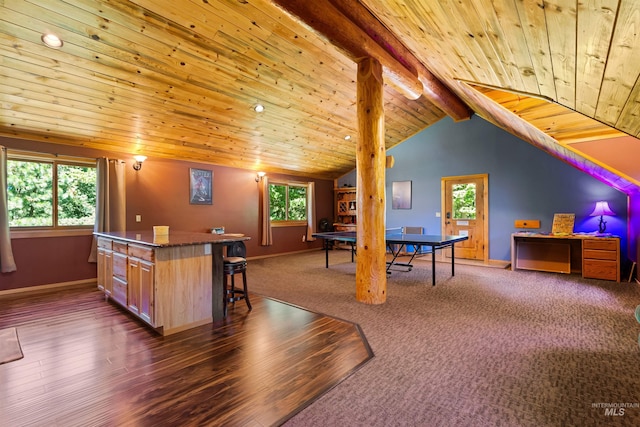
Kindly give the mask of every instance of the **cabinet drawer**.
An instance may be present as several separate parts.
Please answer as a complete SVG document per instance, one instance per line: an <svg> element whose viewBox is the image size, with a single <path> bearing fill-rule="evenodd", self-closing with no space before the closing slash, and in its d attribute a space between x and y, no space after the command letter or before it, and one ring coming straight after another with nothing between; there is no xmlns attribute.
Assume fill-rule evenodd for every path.
<svg viewBox="0 0 640 427"><path fill-rule="evenodd" d="M617 280L618 269L618 265L616 261L594 260L589 260L585 259L583 266L583 277L588 278L592 278L608 280Z"/></svg>
<svg viewBox="0 0 640 427"><path fill-rule="evenodd" d="M583 241L583 249L609 250L616 251L618 247L618 240L605 240L587 239Z"/></svg>
<svg viewBox="0 0 640 427"><path fill-rule="evenodd" d="M127 256L119 253L113 253L113 276L119 277L124 281L126 281L127 275Z"/></svg>
<svg viewBox="0 0 640 427"><path fill-rule="evenodd" d="M127 303L127 283L123 281L116 277L113 277L112 280L113 287L112 291L111 296L114 300L126 307Z"/></svg>
<svg viewBox="0 0 640 427"><path fill-rule="evenodd" d="M583 255L585 259L607 260L611 260L616 261L617 259L617 252L615 251L604 250L584 249L583 251Z"/></svg>
<svg viewBox="0 0 640 427"><path fill-rule="evenodd" d="M151 248L141 246L133 245L129 245L128 252L129 256L149 261L154 261L154 250Z"/></svg>
<svg viewBox="0 0 640 427"><path fill-rule="evenodd" d="M113 241L113 250L120 253L127 254L127 244L125 243Z"/></svg>
<svg viewBox="0 0 640 427"><path fill-rule="evenodd" d="M97 242L97 246L101 248L105 248L111 250L112 248L112 240L107 239L103 238L98 238Z"/></svg>

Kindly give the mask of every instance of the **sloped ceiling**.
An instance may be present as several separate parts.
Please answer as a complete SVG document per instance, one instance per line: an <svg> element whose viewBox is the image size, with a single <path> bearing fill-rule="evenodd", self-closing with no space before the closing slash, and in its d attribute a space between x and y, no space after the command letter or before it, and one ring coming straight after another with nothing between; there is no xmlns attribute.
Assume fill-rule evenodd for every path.
<svg viewBox="0 0 640 427"><path fill-rule="evenodd" d="M309 25L267 0L66 0L0 0L0 136L103 149L131 156L140 152L150 157L164 157L321 178L336 178L354 168L357 137L355 61ZM627 161L628 153L611 154L617 150L637 150L640 127L640 61L636 60L640 53L640 2L601 0L568 1L516 0L316 0L319 7L362 8L396 36L416 60L477 114L626 192L635 192L640 173ZM390 86L385 87L386 145L391 148L447 115L427 90L416 100L408 99ZM43 32L54 31L65 43L59 50L46 47L40 40ZM262 114L252 110L257 102L267 107ZM615 144L622 135L626 144Z"/></svg>

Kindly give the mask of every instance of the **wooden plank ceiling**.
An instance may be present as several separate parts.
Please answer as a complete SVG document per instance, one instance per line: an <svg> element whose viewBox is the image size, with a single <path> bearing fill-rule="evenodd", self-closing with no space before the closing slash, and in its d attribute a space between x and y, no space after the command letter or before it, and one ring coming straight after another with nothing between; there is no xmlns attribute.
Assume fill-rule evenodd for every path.
<svg viewBox="0 0 640 427"><path fill-rule="evenodd" d="M130 158L134 154L178 159L320 178L336 178L354 168L357 136L355 62L321 34L267 0L0 0L0 136L103 149ZM609 141L616 133L640 136L640 60L640 31L640 2L633 0L466 0L316 0L344 11L363 6L397 38L417 60L478 114L534 144L536 136L522 130L531 125L565 148L562 138L578 138L569 142ZM446 116L427 91L417 100L409 100L389 85L385 89L386 147L393 147ZM59 50L46 47L40 40L43 32L55 32L65 43ZM616 167L591 158L579 160L577 166L600 167L617 174ZM626 180L630 173L620 173L617 187L627 191L637 183ZM415 72L410 62L386 45L388 51ZM561 114L549 109L554 104L573 114ZM259 102L266 107L261 114L252 109ZM514 118L500 119L507 109ZM520 105L514 109L514 92ZM371 28L362 28L373 37Z"/></svg>

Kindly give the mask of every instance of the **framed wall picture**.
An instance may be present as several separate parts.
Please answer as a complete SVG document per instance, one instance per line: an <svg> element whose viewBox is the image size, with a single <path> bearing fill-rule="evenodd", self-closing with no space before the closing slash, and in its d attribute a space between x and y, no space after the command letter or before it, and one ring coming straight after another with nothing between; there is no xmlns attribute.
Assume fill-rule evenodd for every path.
<svg viewBox="0 0 640 427"><path fill-rule="evenodd" d="M190 204L212 205L212 187L213 171L193 168L190 168Z"/></svg>
<svg viewBox="0 0 640 427"><path fill-rule="evenodd" d="M399 182L392 182L392 209L411 209L412 203L412 193L411 195L412 187L412 181L401 181Z"/></svg>
<svg viewBox="0 0 640 427"><path fill-rule="evenodd" d="M552 226L552 234L557 235L555 234L566 235L573 234L574 228L575 218L575 214L569 213L555 213Z"/></svg>

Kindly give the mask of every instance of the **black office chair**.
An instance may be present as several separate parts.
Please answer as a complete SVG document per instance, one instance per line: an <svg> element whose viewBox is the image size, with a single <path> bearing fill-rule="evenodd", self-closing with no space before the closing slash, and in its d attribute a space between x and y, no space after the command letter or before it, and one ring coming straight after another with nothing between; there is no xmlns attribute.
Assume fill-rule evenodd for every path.
<svg viewBox="0 0 640 427"><path fill-rule="evenodd" d="M245 301L250 312L252 309L249 298L247 285L246 274L247 261L246 260L246 247L242 241L237 241L227 247L227 253L223 260L224 282L223 309L224 318L226 317L228 305L230 303L234 304L236 301L245 300ZM235 289L235 273L242 273L243 283L243 289ZM228 277L231 277L231 283L229 288Z"/></svg>
<svg viewBox="0 0 640 427"><path fill-rule="evenodd" d="M431 253L431 249L427 247L421 246L411 246L411 248L406 248L408 253L412 252L416 252L414 256L419 256ZM424 234L424 227L412 227L408 226L402 228L402 234Z"/></svg>

